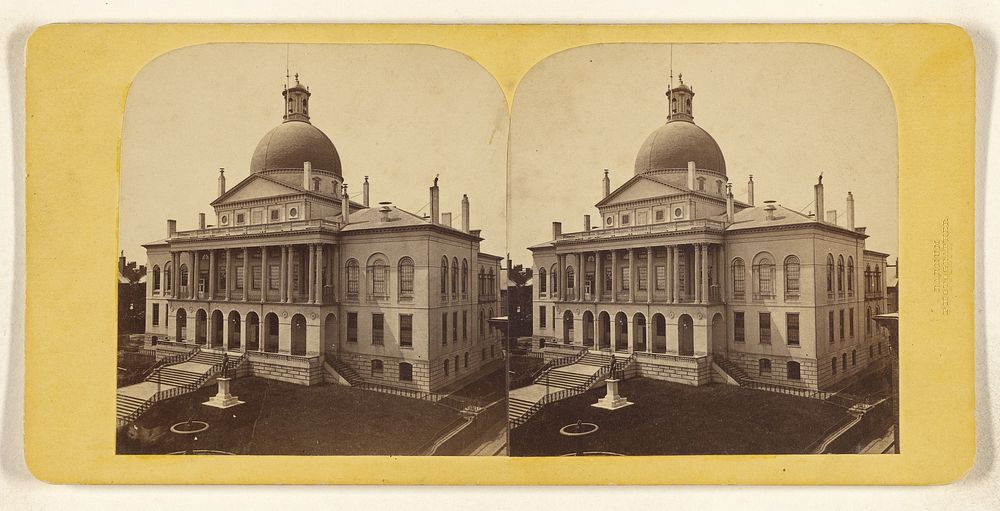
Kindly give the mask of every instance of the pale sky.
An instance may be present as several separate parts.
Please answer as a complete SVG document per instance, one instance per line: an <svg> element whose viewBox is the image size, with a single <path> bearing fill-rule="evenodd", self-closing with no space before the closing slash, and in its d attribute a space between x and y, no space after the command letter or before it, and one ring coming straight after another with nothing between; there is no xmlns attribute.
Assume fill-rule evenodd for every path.
<svg viewBox="0 0 1000 511"><path fill-rule="evenodd" d="M821 171L824 176L826 210L836 209L843 225L848 190L854 194L856 226L868 226L866 247L891 254L890 263L897 252L897 126L891 95L880 75L855 55L831 46L802 44L707 44L699 45L673 45L673 72L694 88L694 121L713 136L723 151L735 198L745 201L748 176L754 175L756 204L772 199L793 210L813 211L814 184ZM666 121L671 45L659 44L611 44L581 47L558 53L537 64L517 86L512 114L510 164L510 239L514 261L530 264L530 253L524 247L551 240L551 221L562 221L564 232L582 231L583 215L590 213L598 226L595 204L601 199L603 168L611 169L612 190L633 177L635 156L646 137Z"/></svg>
<svg viewBox="0 0 1000 511"><path fill-rule="evenodd" d="M505 254L505 184L508 117L506 102L494 78L473 61L458 52L428 46L374 45L288 45L289 68L311 89L310 114L313 125L324 131L338 149L352 199L360 202L363 176L370 176L372 205L388 200L411 212L429 212L429 188L435 175L440 174L441 212L453 212L454 222L460 222L462 193L470 195L471 228L484 230L481 250L498 255ZM285 44L210 44L175 50L156 59L141 69L128 92L121 153L120 247L130 260L146 261L141 244L166 237L166 218L177 218L179 230L197 229L197 213L204 212L214 221L210 202L216 198L218 167L225 167L230 189L248 175L251 156L260 138L282 121L286 55Z"/></svg>

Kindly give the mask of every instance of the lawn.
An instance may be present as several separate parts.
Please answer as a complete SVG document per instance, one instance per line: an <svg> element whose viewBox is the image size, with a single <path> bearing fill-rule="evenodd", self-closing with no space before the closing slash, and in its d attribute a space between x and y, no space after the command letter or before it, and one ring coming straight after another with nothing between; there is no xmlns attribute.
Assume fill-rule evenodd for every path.
<svg viewBox="0 0 1000 511"><path fill-rule="evenodd" d="M454 410L429 402L335 385L302 386L254 377L233 380L231 390L245 404L223 410L201 404L218 391L214 385L159 403L137 421L131 435L119 434L118 454L161 454L188 449L188 441L168 431L171 425L191 418L209 423L210 429L197 436L196 449L209 449L241 454L320 455L408 455L425 442L437 436L441 429L457 418Z"/></svg>
<svg viewBox="0 0 1000 511"><path fill-rule="evenodd" d="M472 399L481 399L491 402L505 397L506 385L506 381L505 366L500 366L496 370L457 390L451 395Z"/></svg>
<svg viewBox="0 0 1000 511"><path fill-rule="evenodd" d="M711 385L696 387L644 378L634 378L620 383L620 393L635 404L614 412L590 406L606 393L604 387L548 405L509 435L511 452L515 456L547 456L573 453L579 449L633 455L730 454L772 454L801 452L831 427L847 417L845 410L821 401L725 385ZM578 421L596 423L600 430L582 439L559 434L560 427Z"/></svg>
<svg viewBox="0 0 1000 511"><path fill-rule="evenodd" d="M536 370L544 364L544 359L513 355L508 358L508 370L510 373L510 381L513 382L521 381L522 384L531 383L524 379L529 376Z"/></svg>

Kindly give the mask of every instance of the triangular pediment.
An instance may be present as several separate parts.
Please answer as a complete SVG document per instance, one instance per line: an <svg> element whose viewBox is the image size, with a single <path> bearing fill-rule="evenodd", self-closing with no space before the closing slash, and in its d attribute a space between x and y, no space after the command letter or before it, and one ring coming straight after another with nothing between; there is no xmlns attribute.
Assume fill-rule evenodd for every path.
<svg viewBox="0 0 1000 511"><path fill-rule="evenodd" d="M238 184L214 201L212 205L217 206L240 201L263 199L295 193L302 193L303 190L290 186L273 179L258 175L250 175Z"/></svg>
<svg viewBox="0 0 1000 511"><path fill-rule="evenodd" d="M666 196L684 194L689 193L687 191L646 176L639 175L634 177L622 185L597 204L598 207L609 206L633 201Z"/></svg>

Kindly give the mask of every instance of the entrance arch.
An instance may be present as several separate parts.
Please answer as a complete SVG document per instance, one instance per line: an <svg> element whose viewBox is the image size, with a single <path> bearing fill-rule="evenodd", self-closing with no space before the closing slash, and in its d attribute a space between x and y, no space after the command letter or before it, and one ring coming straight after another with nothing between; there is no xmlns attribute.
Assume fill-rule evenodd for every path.
<svg viewBox="0 0 1000 511"><path fill-rule="evenodd" d="M615 317L615 350L628 350L628 318L626 314L622 312L618 312Z"/></svg>
<svg viewBox="0 0 1000 511"><path fill-rule="evenodd" d="M598 349L610 349L611 345L611 334L610 317L607 312L601 312L598 317L599 336L598 343Z"/></svg>
<svg viewBox="0 0 1000 511"><path fill-rule="evenodd" d="M227 341L227 350L239 350L241 347L241 318L239 312L234 310L229 313L228 319L229 333Z"/></svg>
<svg viewBox="0 0 1000 511"><path fill-rule="evenodd" d="M712 351L716 353L727 354L727 349L728 337L726 324L722 314L717 312L713 317L711 325L711 329Z"/></svg>
<svg viewBox="0 0 1000 511"><path fill-rule="evenodd" d="M652 351L655 353L666 353L666 324L664 316L659 313L653 314Z"/></svg>
<svg viewBox="0 0 1000 511"><path fill-rule="evenodd" d="M594 338L595 330L594 317L593 313L589 311L585 311L583 315L583 346L594 346Z"/></svg>
<svg viewBox="0 0 1000 511"><path fill-rule="evenodd" d="M195 338L195 343L201 345L206 344L207 338L207 312L203 309L199 309L196 313Z"/></svg>
<svg viewBox="0 0 1000 511"><path fill-rule="evenodd" d="M176 313L176 319L175 323L176 327L176 337L177 341L182 341L187 338L186 315L185 309L179 308Z"/></svg>
<svg viewBox="0 0 1000 511"><path fill-rule="evenodd" d="M223 347L223 337L224 327L222 311L216 310L212 313L211 320L211 331L210 344L212 348L219 348Z"/></svg>
<svg viewBox="0 0 1000 511"><path fill-rule="evenodd" d="M246 320L247 325L246 330L246 347L247 351L260 351L260 324L259 316L254 312L248 312Z"/></svg>
<svg viewBox="0 0 1000 511"><path fill-rule="evenodd" d="M683 314L679 317L678 326L678 351L681 356L692 356L694 353L693 330L693 320L688 314Z"/></svg>
<svg viewBox="0 0 1000 511"><path fill-rule="evenodd" d="M306 355L306 320L304 316L300 314L297 314L293 316L291 324L291 354L296 355Z"/></svg>
<svg viewBox="0 0 1000 511"><path fill-rule="evenodd" d="M570 344L573 342L574 318L572 311L568 310L564 312L563 325L563 340L564 344Z"/></svg>
<svg viewBox="0 0 1000 511"><path fill-rule="evenodd" d="M648 351L647 340L647 328L645 316L641 313L636 313L633 317L633 351Z"/></svg>
<svg viewBox="0 0 1000 511"><path fill-rule="evenodd" d="M279 346L279 325L277 315L273 313L269 313L265 316L264 327L264 351L267 352L274 353L278 352Z"/></svg>

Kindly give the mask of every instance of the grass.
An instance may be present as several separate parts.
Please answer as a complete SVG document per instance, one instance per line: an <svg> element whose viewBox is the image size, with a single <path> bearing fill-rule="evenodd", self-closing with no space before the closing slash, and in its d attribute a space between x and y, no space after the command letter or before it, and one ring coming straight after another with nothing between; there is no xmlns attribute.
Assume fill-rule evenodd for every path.
<svg viewBox="0 0 1000 511"><path fill-rule="evenodd" d="M409 455L420 445L434 437L457 416L455 411L430 402L333 385L302 386L254 377L233 380L231 392L246 404L222 410L201 404L218 391L214 385L159 403L139 419L131 430L118 436L118 454L160 454L187 450L191 438L168 432L170 425L190 419L208 422L210 429L196 436L195 448L217 450L240 454L309 455Z"/></svg>
<svg viewBox="0 0 1000 511"><path fill-rule="evenodd" d="M506 383L506 379L505 368L502 366L491 373L484 376L452 393L455 396L473 399L480 399L487 398L492 401L500 398L505 397Z"/></svg>
<svg viewBox="0 0 1000 511"><path fill-rule="evenodd" d="M822 401L726 385L690 386L643 378L634 378L620 383L620 393L635 404L614 412L590 406L607 392L603 387L546 406L523 425L511 432L510 441L511 454L515 456L548 456L572 453L578 450L611 452L630 455L739 454L776 454L801 452L846 415L844 410ZM561 435L558 429L577 420L596 423L600 430L581 439Z"/></svg>

